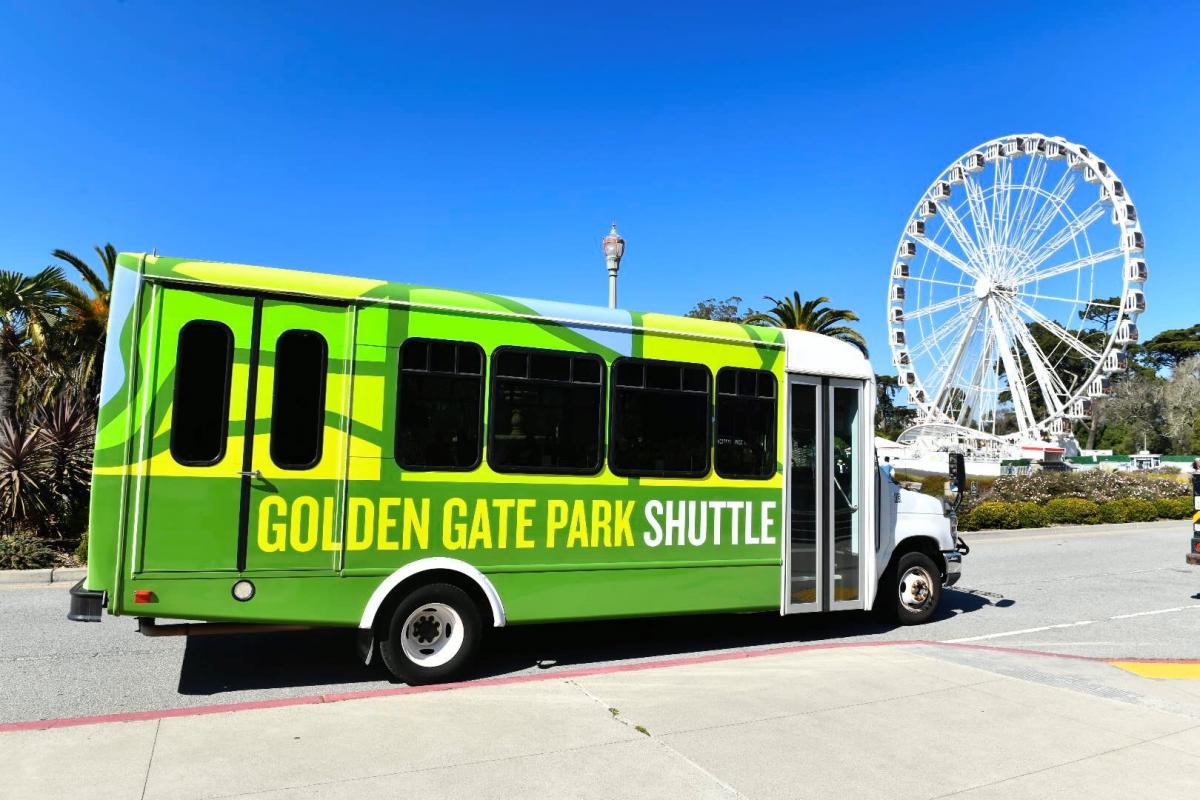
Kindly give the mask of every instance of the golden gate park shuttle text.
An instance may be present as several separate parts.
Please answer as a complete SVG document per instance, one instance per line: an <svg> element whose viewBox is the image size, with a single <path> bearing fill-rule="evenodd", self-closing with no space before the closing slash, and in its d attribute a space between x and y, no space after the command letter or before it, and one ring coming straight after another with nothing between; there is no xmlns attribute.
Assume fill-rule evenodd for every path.
<svg viewBox="0 0 1200 800"><path fill-rule="evenodd" d="M273 626L357 627L366 656L379 655L394 675L416 684L466 675L485 628L540 622L772 610L785 614L871 608L903 625L923 622L936 612L943 587L957 581L966 549L957 538L954 513L942 500L903 490L878 469L873 443L874 375L867 358L847 343L811 333L243 265L121 254L116 274L95 455L87 577L72 590L71 619L99 622L103 614L135 616L148 635L265 630ZM950 458L959 497L964 480L961 459Z"/></svg>

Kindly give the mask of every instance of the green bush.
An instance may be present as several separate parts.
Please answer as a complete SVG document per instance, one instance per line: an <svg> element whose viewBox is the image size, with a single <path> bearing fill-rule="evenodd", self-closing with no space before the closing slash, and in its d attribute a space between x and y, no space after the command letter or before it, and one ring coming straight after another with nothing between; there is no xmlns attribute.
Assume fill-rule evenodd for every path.
<svg viewBox="0 0 1200 800"><path fill-rule="evenodd" d="M976 506L969 514L971 530L990 529L1010 529L1018 527L1019 519L1018 504L999 501L985 501Z"/></svg>
<svg viewBox="0 0 1200 800"><path fill-rule="evenodd" d="M1127 511L1127 519L1131 522L1145 522L1152 521L1158 518L1157 508L1154 502L1150 500L1141 498L1126 498L1116 502L1121 502L1125 504Z"/></svg>
<svg viewBox="0 0 1200 800"><path fill-rule="evenodd" d="M1100 504L1100 520L1105 523L1123 523L1129 521L1127 508L1124 499L1120 500L1110 500Z"/></svg>
<svg viewBox="0 0 1200 800"><path fill-rule="evenodd" d="M1043 508L1046 518L1050 524L1095 524L1101 521L1100 508L1095 502L1079 498L1056 498L1048 501Z"/></svg>
<svg viewBox="0 0 1200 800"><path fill-rule="evenodd" d="M1019 502L1014 504L1017 523L1016 527L1023 528L1033 528L1044 527L1049 524L1048 518L1043 508L1036 503L1028 502Z"/></svg>
<svg viewBox="0 0 1200 800"><path fill-rule="evenodd" d="M30 530L19 529L0 537L0 569L30 569L51 567L58 563L58 557L54 550L47 546L44 541Z"/></svg>
<svg viewBox="0 0 1200 800"><path fill-rule="evenodd" d="M945 485L948 479L946 476L934 475L930 475L921 479L921 493L939 498L942 497L945 491Z"/></svg>
<svg viewBox="0 0 1200 800"><path fill-rule="evenodd" d="M1191 517L1193 512L1193 500L1189 497L1177 497L1173 498L1161 498L1154 501L1158 517L1164 519L1187 519Z"/></svg>
<svg viewBox="0 0 1200 800"><path fill-rule="evenodd" d="M85 529L81 535L80 541L74 552L74 556L79 564L83 565L87 565L88 547L88 533Z"/></svg>

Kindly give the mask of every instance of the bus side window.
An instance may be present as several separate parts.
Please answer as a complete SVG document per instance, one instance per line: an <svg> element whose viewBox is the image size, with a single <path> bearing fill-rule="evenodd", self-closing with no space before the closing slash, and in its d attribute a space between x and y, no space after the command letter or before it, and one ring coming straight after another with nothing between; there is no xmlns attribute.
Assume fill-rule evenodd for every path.
<svg viewBox="0 0 1200 800"><path fill-rule="evenodd" d="M703 365L628 358L621 358L614 362L609 464L614 473L623 476L680 477L703 477L708 473L711 444L710 403L712 377L709 369Z"/></svg>
<svg viewBox="0 0 1200 800"><path fill-rule="evenodd" d="M543 474L597 474L602 467L603 435L604 361L597 355L544 350L503 347L496 350L492 358L488 461L495 471Z"/></svg>
<svg viewBox="0 0 1200 800"><path fill-rule="evenodd" d="M326 378L328 366L328 347L325 338L315 331L294 329L283 332L276 341L270 436L270 452L272 461L281 469L304 470L316 466L321 460L324 427Z"/></svg>
<svg viewBox="0 0 1200 800"><path fill-rule="evenodd" d="M717 373L715 469L722 478L764 479L772 477L776 472L777 406L777 384L775 376L768 371L726 367Z"/></svg>
<svg viewBox="0 0 1200 800"><path fill-rule="evenodd" d="M478 344L415 338L405 341L400 350L395 451L396 462L404 469L462 471L475 469L481 461L483 381L483 350Z"/></svg>
<svg viewBox="0 0 1200 800"><path fill-rule="evenodd" d="M224 457L226 445L233 355L233 333L224 323L208 320L194 320L185 324L179 332L171 415L170 450L175 461L186 466L206 466L218 463Z"/></svg>

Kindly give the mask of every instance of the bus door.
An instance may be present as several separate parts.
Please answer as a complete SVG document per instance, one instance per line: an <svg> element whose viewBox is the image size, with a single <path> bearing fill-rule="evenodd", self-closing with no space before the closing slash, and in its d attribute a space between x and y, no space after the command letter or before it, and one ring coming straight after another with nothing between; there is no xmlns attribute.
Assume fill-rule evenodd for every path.
<svg viewBox="0 0 1200 800"><path fill-rule="evenodd" d="M149 422L143 435L143 466L134 495L137 572L187 572L260 570L336 570L340 563L342 493L349 405L348 368L353 315L348 307L233 294L200 292L154 286L146 329L157 330L147 358L153 366L153 397L146 402Z"/></svg>
<svg viewBox="0 0 1200 800"><path fill-rule="evenodd" d="M790 445L790 461L787 476L790 532L784 554L784 608L788 613L862 608L869 538L866 529L866 474L871 454L864 417L863 381L789 375L788 425Z"/></svg>

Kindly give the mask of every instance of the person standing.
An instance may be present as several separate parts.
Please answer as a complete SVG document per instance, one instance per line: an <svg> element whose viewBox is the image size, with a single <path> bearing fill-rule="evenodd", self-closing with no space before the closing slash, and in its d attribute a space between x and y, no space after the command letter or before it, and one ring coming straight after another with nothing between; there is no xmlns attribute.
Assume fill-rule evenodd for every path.
<svg viewBox="0 0 1200 800"><path fill-rule="evenodd" d="M896 484L897 482L894 476L894 467L890 462L890 457L884 456L884 462L880 468L881 473L885 476L890 483ZM1197 463L1200 464L1200 459L1197 459Z"/></svg>

